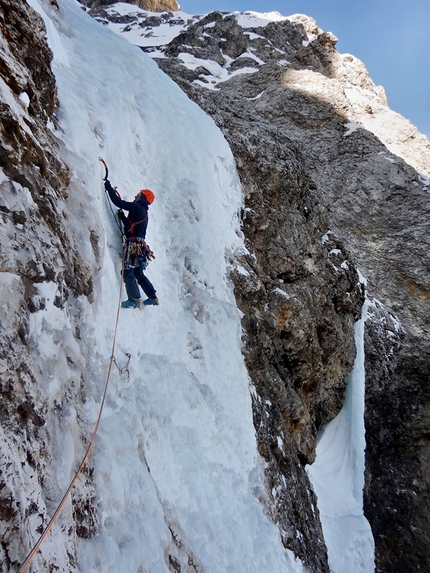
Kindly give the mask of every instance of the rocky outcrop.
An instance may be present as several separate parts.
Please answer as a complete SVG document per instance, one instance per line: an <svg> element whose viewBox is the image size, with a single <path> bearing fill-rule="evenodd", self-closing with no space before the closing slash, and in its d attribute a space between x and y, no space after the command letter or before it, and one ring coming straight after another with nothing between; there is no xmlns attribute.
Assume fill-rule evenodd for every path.
<svg viewBox="0 0 430 573"><path fill-rule="evenodd" d="M383 88L374 85L363 64L351 55L340 55L335 48L337 38L322 31L310 17L297 15L264 25L216 11L186 26L168 46L145 47L158 63L218 124L233 149L244 191L243 229L248 250L234 276L238 306L243 311L244 353L254 387L254 418L260 451L267 463L267 483L273 497L273 518L279 523L284 541L314 571L328 570L318 519L311 513L312 501L303 467L313 460L316 432L338 411L354 354L352 327L359 314L363 296L354 266L366 277L368 297L373 301L366 327L366 429L367 433L365 511L375 535L377 572L424 571L430 562L428 515L429 459L427 450L429 345L428 203L430 144L407 120L389 110ZM142 27L156 34L156 23L148 20Z"/></svg>
<svg viewBox="0 0 430 573"><path fill-rule="evenodd" d="M180 10L180 5L174 0L79 0L83 5L89 8L97 8L114 4L120 1L124 1L127 3L135 5L138 7L151 12L164 12L162 11L172 12Z"/></svg>
<svg viewBox="0 0 430 573"><path fill-rule="evenodd" d="M88 264L77 249L71 229L66 225L68 192L70 172L61 155L60 145L54 135L58 102L55 79L51 69L52 54L45 38L45 26L39 15L22 0L0 0L0 210L1 226L0 257L0 319L1 323L0 342L1 443L0 454L0 571L17 570L31 547L25 524L31 523L40 534L49 519L50 499L59 499L58 485L50 470L53 459L52 439L65 417L70 403L74 403L83 421L82 404L85 398L83 367L76 358L73 346L80 338L77 300L80 295L91 298L93 291L92 275ZM69 313L75 323L74 337L66 344L67 335L58 334L56 359L60 365L64 359L64 372L69 374L66 396L56 392L46 379L46 357L40 356L29 334L31 321L42 319L43 311L48 304ZM75 521L69 541L65 542L72 566L74 537L85 537L96 529L96 518L91 501L94 495L90 471L73 496ZM87 437L82 423L81 432L83 442ZM47 284L52 295L46 296Z"/></svg>
<svg viewBox="0 0 430 573"><path fill-rule="evenodd" d="M32 283L55 279L64 283L78 294L92 295L92 281L89 270L74 252L63 223L64 216L56 199L67 199L67 187L70 181L69 169L62 159L52 132L55 127L55 109L58 104L55 82L50 66L52 54L46 42L44 24L39 15L23 2L3 0L1 4L2 14L0 21L2 47L0 63L0 73L5 85L1 106L1 126L0 160L4 174L12 180L14 185L3 182L1 210L7 221L23 225L34 216L48 229L57 252L50 257L45 255L42 262L37 240L30 240L29 234L36 231L29 223L26 228L30 254L27 261L16 259L12 266L16 265L20 275ZM28 189L30 194L27 210L17 199L17 186Z"/></svg>

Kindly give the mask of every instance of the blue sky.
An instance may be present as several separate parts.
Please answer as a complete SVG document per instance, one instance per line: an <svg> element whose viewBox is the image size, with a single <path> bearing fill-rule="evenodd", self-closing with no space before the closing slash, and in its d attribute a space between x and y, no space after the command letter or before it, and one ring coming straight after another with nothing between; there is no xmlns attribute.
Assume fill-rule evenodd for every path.
<svg viewBox="0 0 430 573"><path fill-rule="evenodd" d="M296 13L303 13L315 18L320 28L334 33L340 39L336 46L339 52L353 54L364 62L374 82L378 85L383 85L387 94L389 107L405 116L423 133L430 137L430 0L205 0L201 1L187 0L178 0L183 11L190 14L205 13L213 10L240 11L252 10L260 12L277 11L286 16Z"/></svg>

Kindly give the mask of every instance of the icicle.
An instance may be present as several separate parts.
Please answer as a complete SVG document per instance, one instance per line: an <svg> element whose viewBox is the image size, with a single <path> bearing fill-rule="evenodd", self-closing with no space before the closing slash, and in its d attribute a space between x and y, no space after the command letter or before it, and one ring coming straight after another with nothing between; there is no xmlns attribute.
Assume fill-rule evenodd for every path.
<svg viewBox="0 0 430 573"><path fill-rule="evenodd" d="M368 300L363 306L361 319L355 324L355 340L357 353L353 368L349 376L344 407L336 418L326 426L318 444L316 461L312 466L308 466L307 470L318 499L318 506L328 552L330 568L333 573L343 573L348 570L357 573L372 573L374 569L374 541L370 526L363 513L364 461L365 443L364 410L365 375L364 336L364 327L367 316Z"/></svg>

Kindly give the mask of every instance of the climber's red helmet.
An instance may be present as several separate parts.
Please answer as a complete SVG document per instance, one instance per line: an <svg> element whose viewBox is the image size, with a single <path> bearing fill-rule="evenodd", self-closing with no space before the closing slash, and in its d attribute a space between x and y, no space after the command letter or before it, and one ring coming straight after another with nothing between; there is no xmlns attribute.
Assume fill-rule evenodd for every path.
<svg viewBox="0 0 430 573"><path fill-rule="evenodd" d="M151 190L147 189L143 189L138 192L135 197L135 202L137 202L143 199L149 204L153 204L151 203L153 202L155 197L153 192Z"/></svg>
<svg viewBox="0 0 430 573"><path fill-rule="evenodd" d="M144 189L140 191L140 194L144 196L145 197L148 204L152 204L154 200L155 197L153 192L151 190L147 189Z"/></svg>

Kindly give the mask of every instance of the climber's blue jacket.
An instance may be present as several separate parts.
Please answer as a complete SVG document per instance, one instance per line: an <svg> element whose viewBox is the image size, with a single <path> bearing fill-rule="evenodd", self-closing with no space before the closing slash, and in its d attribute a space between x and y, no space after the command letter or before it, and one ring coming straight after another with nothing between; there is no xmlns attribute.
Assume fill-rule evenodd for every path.
<svg viewBox="0 0 430 573"><path fill-rule="evenodd" d="M105 188L108 193L112 203L120 209L123 209L129 212L128 218L122 213L118 214L124 226L124 232L127 239L133 237L140 237L145 240L148 221L148 210L149 204L144 194L140 192L138 194L133 202L123 201L112 186L109 180L105 180Z"/></svg>

